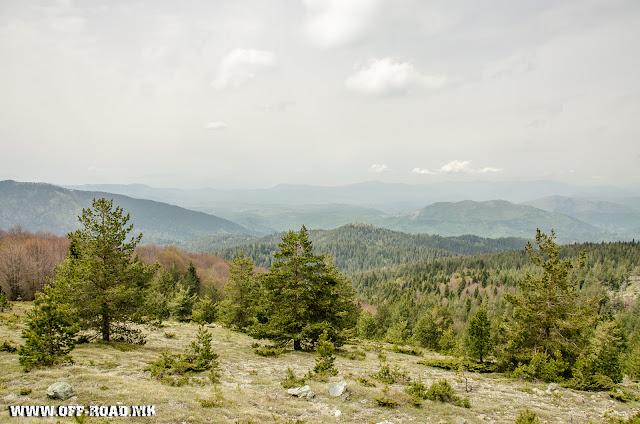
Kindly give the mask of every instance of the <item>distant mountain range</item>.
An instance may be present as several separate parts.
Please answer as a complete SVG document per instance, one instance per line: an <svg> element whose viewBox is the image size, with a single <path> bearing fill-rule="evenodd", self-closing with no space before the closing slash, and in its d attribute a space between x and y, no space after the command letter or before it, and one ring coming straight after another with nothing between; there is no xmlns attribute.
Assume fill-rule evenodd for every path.
<svg viewBox="0 0 640 424"><path fill-rule="evenodd" d="M487 238L511 237L532 238L537 228L547 232L554 228L560 242L604 241L640 239L640 210L634 206L639 198L631 196L613 198L622 195L621 191L609 193L609 200L560 196L548 196L518 204L503 200L428 202L435 194L424 195L427 186L413 186L401 184L366 183L340 187L283 186L262 190L199 190L157 189L140 185L76 186L124 192L138 196L150 196L154 199L138 199L125 195L103 191L72 190L42 183L22 183L4 180L0 185L0 227L5 229L12 225L20 225L29 230L42 230L62 234L77 228L77 218L83 207L88 207L93 197L109 197L131 214L136 229L144 233L144 242L161 244L176 243L197 247L222 248L250 242L255 237L299 228L304 224L310 229L331 229L357 222L412 234L424 233L445 236L458 236L469 234ZM548 182L544 184L529 183L540 191L555 188L567 191L580 189L572 186ZM377 200L387 205L384 211L363 204L373 202L377 191ZM418 203L421 193L424 197L420 206L406 210L405 206ZM490 190L484 182L472 186L485 191ZM510 187L506 182L492 190L497 191ZM345 202L320 203L321 199ZM301 203L312 200L315 195L320 196L308 204ZM166 203L172 201L182 204L177 206ZM274 195L270 203L267 194ZM461 191L463 187L451 183ZM401 208L401 199L407 199Z"/></svg>
<svg viewBox="0 0 640 424"><path fill-rule="evenodd" d="M628 198L635 195L640 201L640 190L633 190L610 187L588 187L543 180L544 181L509 181L495 182L483 181L461 182L448 182L414 185L374 181L338 186L322 186L283 184L264 189L238 189L224 190L207 188L197 189L156 188L138 184L126 185L86 185L66 186L73 189L107 192L170 203L189 208L199 207L203 208L210 207L239 211L253 208L257 206L292 206L342 204L377 209L386 213L395 214L418 209L435 202L452 202L465 200L482 201L497 199L518 203L553 195L586 198Z"/></svg>
<svg viewBox="0 0 640 424"><path fill-rule="evenodd" d="M0 228L6 229L18 225L29 231L48 231L63 236L79 227L78 218L84 208L90 207L93 198L105 197L114 200L114 204L120 206L129 213L134 227L134 232L143 232L143 242L161 244L187 240L209 234L252 234L252 231L235 223L222 218L156 201L137 199L126 196L104 192L72 190L48 184L8 181L0 181Z"/></svg>

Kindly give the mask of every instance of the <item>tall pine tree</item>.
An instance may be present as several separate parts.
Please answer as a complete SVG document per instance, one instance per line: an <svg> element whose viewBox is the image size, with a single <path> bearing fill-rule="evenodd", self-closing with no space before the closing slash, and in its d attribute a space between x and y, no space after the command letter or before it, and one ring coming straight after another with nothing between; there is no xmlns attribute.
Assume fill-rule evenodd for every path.
<svg viewBox="0 0 640 424"><path fill-rule="evenodd" d="M266 338L283 343L293 340L294 350L301 350L304 346L311 347L325 330L337 346L345 340L345 329L354 327L357 316L357 307L354 301L354 291L332 263L331 258L324 255L317 255L312 252L313 246L309 238L308 230L303 226L299 232L289 231L279 244L280 250L274 254L275 260L269 273L261 279L263 292L259 307L261 319L251 326L250 334L257 337Z"/></svg>
<svg viewBox="0 0 640 424"><path fill-rule="evenodd" d="M86 328L97 328L104 340L109 342L113 323L135 320L142 311L145 289L157 268L144 264L141 260L133 258L135 248L141 239L142 233L126 241L133 228L133 224L126 225L130 218L129 214L125 215L121 207L113 208L113 201L102 198L93 200L91 208L83 209L79 220L83 227L69 234L72 250L65 261L56 269L56 278L54 285L65 293L66 301L75 306L80 323Z"/></svg>

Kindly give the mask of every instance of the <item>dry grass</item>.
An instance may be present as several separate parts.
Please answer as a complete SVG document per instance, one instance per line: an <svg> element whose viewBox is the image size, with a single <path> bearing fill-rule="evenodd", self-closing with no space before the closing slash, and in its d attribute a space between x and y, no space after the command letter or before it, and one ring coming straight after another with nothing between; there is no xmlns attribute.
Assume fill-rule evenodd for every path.
<svg viewBox="0 0 640 424"><path fill-rule="evenodd" d="M417 364L418 357L394 352L388 346L365 343L358 346L344 346L344 352L356 349L366 352L366 357L351 359L342 354L337 357L336 366L340 373L326 382L307 380L308 384L317 395L313 400L291 398L279 383L285 378L288 366L300 377L314 367L315 354L289 351L277 357L263 357L255 354L251 345L255 340L245 335L216 326L210 326L214 349L220 356L222 382L214 386L193 386L169 387L151 378L144 368L164 350L179 354L193 338L198 326L187 324L167 323L163 328L147 331L147 345L131 346L118 343L95 343L80 345L71 353L76 364L35 370L26 374L20 368L17 355L0 352L0 422L43 424L74 421L64 418L8 418L8 405L117 405L156 405L156 416L148 418L90 418L87 423L280 423L295 422L318 423L332 422L375 423L386 420L396 423L418 422L423 423L513 423L519 411L527 407L549 422L600 423L606 414L625 418L640 406L636 403L620 403L613 400L605 393L584 393L560 388L549 390L546 384L535 384L512 381L500 375L467 374L473 391L465 394L463 381L457 381L454 373ZM380 369L378 353L384 353L391 368L396 366L414 379L419 377L427 385L446 377L462 397L468 397L472 407L467 409L448 404L426 401L417 409L400 384L386 386L370 377ZM0 314L0 342L8 337L20 343L21 318L30 305L23 302L9 312ZM77 395L65 402L48 400L44 391L55 381L68 381L75 388ZM347 380L350 399L330 398L327 387L330 381ZM384 396L399 403L395 408L380 407L375 399ZM375 383L375 387L368 387L357 381L361 376ZM29 395L21 395L20 390L32 389ZM176 334L168 339L165 333Z"/></svg>

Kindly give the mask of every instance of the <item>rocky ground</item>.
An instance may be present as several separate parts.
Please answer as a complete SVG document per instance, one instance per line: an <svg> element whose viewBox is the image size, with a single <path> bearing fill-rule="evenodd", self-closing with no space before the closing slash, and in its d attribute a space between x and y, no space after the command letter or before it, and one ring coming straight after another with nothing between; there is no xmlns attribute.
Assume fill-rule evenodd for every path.
<svg viewBox="0 0 640 424"><path fill-rule="evenodd" d="M146 331L148 343L142 347L118 343L93 343L80 345L72 353L75 364L23 372L14 353L0 352L0 423L54 423L76 422L69 418L9 418L8 405L155 405L155 417L102 418L91 417L82 422L93 423L288 423L378 423L386 421L390 423L514 423L519 412L527 408L536 413L543 423L593 423L610 422L610 417L625 418L640 410L638 402L622 403L611 398L608 393L593 393L570 390L551 384L516 381L499 374L465 374L468 392L461 374L418 364L418 360L433 356L427 352L421 357L394 352L392 346L364 342L344 346L336 361L337 375L325 381L308 380L304 383L316 394L313 398L291 396L280 384L290 367L299 378L315 365L315 353L288 351L276 358L256 355L252 346L256 341L243 334L212 325L208 329L213 335L213 347L220 357L220 382L216 385L169 387L152 378L145 369L163 350L179 354L193 338L198 326L189 324L166 323L164 327ZM419 407L414 406L402 383L386 385L371 378L385 363L414 380L420 378L426 386L445 378L457 391L459 396L469 398L471 409L424 399ZM29 305L24 303L0 315L0 343L9 338L19 344L23 316ZM76 395L64 401L49 399L45 393L50 385L60 381L71 383ZM329 396L329 384L346 382L346 392L338 396ZM381 407L375 399L384 397L396 401L396 407ZM364 385L364 378L376 386ZM381 357L387 358L381 365Z"/></svg>

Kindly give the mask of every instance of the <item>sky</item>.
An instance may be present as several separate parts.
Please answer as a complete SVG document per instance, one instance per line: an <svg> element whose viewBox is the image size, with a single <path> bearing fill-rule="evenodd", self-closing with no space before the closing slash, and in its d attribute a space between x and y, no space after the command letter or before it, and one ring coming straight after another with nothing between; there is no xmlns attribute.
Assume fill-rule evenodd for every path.
<svg viewBox="0 0 640 424"><path fill-rule="evenodd" d="M574 184L640 187L640 3L636 0L493 0L479 1L433 0L182 0L0 1L0 178L61 184L137 183L161 187L265 188L279 184L341 185L374 180L415 184L456 181L554 180Z"/></svg>

